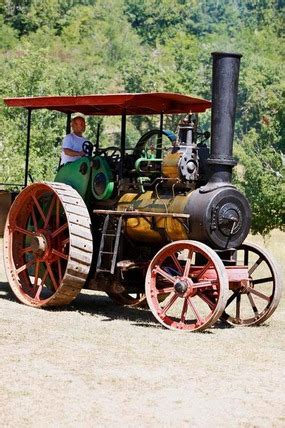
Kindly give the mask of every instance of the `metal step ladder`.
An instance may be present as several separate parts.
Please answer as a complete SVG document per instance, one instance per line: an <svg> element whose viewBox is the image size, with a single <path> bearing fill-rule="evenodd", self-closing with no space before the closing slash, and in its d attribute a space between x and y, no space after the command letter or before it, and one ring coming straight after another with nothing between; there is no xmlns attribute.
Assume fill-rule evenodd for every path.
<svg viewBox="0 0 285 428"><path fill-rule="evenodd" d="M122 226L122 215L118 219L114 215L111 221L109 213L105 218L103 226L98 256L96 268L96 273L103 272L114 274L118 252L121 234Z"/></svg>

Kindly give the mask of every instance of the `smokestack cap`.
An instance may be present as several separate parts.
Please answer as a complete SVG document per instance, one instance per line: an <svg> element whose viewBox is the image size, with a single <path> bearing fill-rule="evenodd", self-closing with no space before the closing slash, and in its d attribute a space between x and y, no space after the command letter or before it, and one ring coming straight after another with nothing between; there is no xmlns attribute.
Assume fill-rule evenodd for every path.
<svg viewBox="0 0 285 428"><path fill-rule="evenodd" d="M229 52L212 52L211 55L214 56L221 56L228 57L226 56L233 57L241 58L243 55L239 53Z"/></svg>

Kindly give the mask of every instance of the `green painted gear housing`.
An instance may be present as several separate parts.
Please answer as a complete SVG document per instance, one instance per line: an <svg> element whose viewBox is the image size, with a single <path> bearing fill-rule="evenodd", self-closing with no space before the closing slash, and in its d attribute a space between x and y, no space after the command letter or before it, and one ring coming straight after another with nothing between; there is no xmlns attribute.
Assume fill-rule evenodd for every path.
<svg viewBox="0 0 285 428"><path fill-rule="evenodd" d="M87 157L83 157L75 161L67 163L59 168L54 181L64 183L69 185L76 190L82 197L84 199L87 191L91 173L91 160Z"/></svg>
<svg viewBox="0 0 285 428"><path fill-rule="evenodd" d="M82 197L86 203L91 202L92 198L99 200L107 200L112 196L115 186L113 175L107 160L103 157L97 156L93 158L83 157L73 162L67 163L59 168L54 181L64 183L69 185L77 191Z"/></svg>

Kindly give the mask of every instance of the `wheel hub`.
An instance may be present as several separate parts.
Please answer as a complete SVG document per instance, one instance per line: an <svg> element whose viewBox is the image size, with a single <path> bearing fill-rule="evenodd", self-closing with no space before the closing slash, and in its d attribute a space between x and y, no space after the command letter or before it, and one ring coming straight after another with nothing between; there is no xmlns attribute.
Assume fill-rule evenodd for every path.
<svg viewBox="0 0 285 428"><path fill-rule="evenodd" d="M39 257L42 258L47 250L48 248L48 243L46 238L43 234L39 234L39 235L34 236L31 241L31 245L32 251L35 256L35 257Z"/></svg>
<svg viewBox="0 0 285 428"><path fill-rule="evenodd" d="M188 289L188 285L186 281L187 280L183 280L179 279L174 285L174 288L177 294L181 295L185 294Z"/></svg>

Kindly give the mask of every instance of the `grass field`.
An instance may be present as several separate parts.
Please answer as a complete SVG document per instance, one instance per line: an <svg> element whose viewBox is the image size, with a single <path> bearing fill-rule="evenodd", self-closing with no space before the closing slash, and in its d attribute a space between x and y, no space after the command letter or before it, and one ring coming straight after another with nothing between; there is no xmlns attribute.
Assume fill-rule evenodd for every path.
<svg viewBox="0 0 285 428"><path fill-rule="evenodd" d="M148 310L116 307L105 295L84 292L68 307L58 310L38 310L16 303L6 281L3 267L0 272L0 313L1 321L0 344L1 377L0 384L0 422L3 427L156 427L285 427L284 394L285 389L284 362L285 301L283 297L279 306L271 318L263 326L252 328L226 328L218 325L202 333L190 334L165 330L156 323ZM270 240L264 244L276 258L284 273L285 259L285 235L274 231ZM260 243L261 239L254 237L248 240Z"/></svg>

